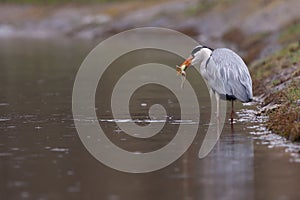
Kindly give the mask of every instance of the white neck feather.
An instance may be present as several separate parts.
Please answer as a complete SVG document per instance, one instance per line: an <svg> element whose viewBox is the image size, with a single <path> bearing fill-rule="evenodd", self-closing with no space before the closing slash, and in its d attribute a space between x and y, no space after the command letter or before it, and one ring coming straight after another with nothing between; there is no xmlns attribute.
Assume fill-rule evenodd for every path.
<svg viewBox="0 0 300 200"><path fill-rule="evenodd" d="M201 65L204 65L205 66L207 61L211 55L212 51L209 49L203 49L202 53L203 61L202 59Z"/></svg>
<svg viewBox="0 0 300 200"><path fill-rule="evenodd" d="M196 67L197 65L198 67L200 63L200 72L203 77L203 78L207 80L206 73L207 75L206 70L206 64L212 53L212 50L211 50L207 48L204 48L202 49L198 52L196 53L194 58L192 62L192 65Z"/></svg>
<svg viewBox="0 0 300 200"><path fill-rule="evenodd" d="M192 62L193 65L196 66L200 64L200 68L205 67L207 61L211 55L212 51L211 50L207 48L204 48L202 49L198 52L196 53L194 58Z"/></svg>

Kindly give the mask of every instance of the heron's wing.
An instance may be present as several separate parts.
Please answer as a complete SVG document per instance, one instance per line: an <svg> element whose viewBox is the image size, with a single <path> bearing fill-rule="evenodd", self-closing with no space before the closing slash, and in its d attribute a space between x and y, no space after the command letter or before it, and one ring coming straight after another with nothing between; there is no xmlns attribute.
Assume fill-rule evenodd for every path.
<svg viewBox="0 0 300 200"><path fill-rule="evenodd" d="M247 67L241 58L235 53L228 49L223 48L214 50L211 56L206 65L207 77L208 84L217 92L222 95L228 95L233 96L243 102L246 102L253 98L252 95L252 81Z"/></svg>

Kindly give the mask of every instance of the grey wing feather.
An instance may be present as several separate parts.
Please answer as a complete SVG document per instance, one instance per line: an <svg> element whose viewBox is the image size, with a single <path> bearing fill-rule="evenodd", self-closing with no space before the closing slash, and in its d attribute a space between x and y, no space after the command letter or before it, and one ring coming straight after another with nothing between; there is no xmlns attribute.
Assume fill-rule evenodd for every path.
<svg viewBox="0 0 300 200"><path fill-rule="evenodd" d="M212 89L222 95L228 95L233 96L242 102L246 102L251 101L253 97L252 92L252 81L248 69L246 65L243 61L237 54L230 50L225 48L221 48L213 51L213 52L206 66L207 78L208 83Z"/></svg>

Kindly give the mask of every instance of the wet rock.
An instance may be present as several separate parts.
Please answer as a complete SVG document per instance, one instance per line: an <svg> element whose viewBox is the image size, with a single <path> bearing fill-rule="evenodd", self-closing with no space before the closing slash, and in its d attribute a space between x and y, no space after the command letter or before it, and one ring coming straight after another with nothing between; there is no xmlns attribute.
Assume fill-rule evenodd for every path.
<svg viewBox="0 0 300 200"><path fill-rule="evenodd" d="M275 110L276 109L277 109L282 105L278 104L269 104L269 105L262 107L256 114L257 116L266 115L271 112Z"/></svg>
<svg viewBox="0 0 300 200"><path fill-rule="evenodd" d="M299 98L296 102L297 106L300 106L300 100Z"/></svg>

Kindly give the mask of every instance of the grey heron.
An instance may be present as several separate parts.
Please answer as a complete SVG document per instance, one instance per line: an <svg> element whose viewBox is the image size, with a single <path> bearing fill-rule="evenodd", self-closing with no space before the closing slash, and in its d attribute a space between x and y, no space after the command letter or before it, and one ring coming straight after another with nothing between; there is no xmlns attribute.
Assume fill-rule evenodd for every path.
<svg viewBox="0 0 300 200"><path fill-rule="evenodd" d="M213 49L206 46L199 45L195 47L192 51L190 56L179 66L181 67L177 66L178 73L185 77L186 73L185 70L191 65L196 67L200 64L200 73L206 82L210 89L209 89L211 97L215 96L217 103L217 119L219 116L219 103L220 99L228 100L232 102L231 123L233 123L234 109L234 100L238 100L242 102L248 102L252 101L253 97L252 90L252 81L247 67L242 58L230 49L224 48Z"/></svg>

